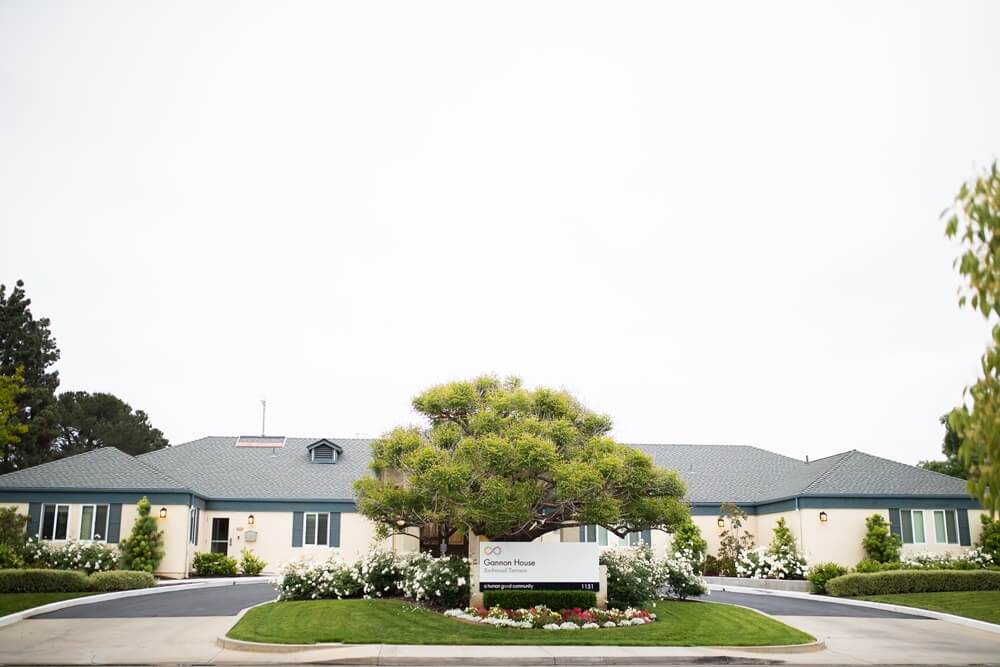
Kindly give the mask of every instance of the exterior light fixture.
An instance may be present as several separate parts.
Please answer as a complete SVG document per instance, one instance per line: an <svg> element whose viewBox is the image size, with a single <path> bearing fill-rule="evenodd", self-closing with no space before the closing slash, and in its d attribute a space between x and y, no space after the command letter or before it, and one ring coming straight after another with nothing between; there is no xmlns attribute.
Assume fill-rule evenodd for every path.
<svg viewBox="0 0 1000 667"><path fill-rule="evenodd" d="M819 518L820 522L824 522L824 523L828 521L828 516L827 512L823 511L822 510L819 514Z"/></svg>
<svg viewBox="0 0 1000 667"><path fill-rule="evenodd" d="M255 523L255 518L253 514L250 514L247 519L247 523L250 525L254 525Z"/></svg>
<svg viewBox="0 0 1000 667"><path fill-rule="evenodd" d="M724 518L720 517L717 521L717 524L719 528L724 528L725 526L725 522Z"/></svg>
<svg viewBox="0 0 1000 667"><path fill-rule="evenodd" d="M405 521L402 519L400 519L396 521L396 525L400 527L402 527L405 525Z"/></svg>
<svg viewBox="0 0 1000 667"><path fill-rule="evenodd" d="M159 511L159 518L164 519L167 517L167 510L165 507L161 507Z"/></svg>

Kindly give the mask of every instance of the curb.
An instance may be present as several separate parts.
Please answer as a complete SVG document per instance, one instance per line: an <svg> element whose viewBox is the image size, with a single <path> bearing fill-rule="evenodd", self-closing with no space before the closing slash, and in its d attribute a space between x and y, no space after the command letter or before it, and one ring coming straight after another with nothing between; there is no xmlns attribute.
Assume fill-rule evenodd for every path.
<svg viewBox="0 0 1000 667"><path fill-rule="evenodd" d="M1000 625L947 613L915 607L847 598L840 598L824 595L736 586L710 585L709 590L727 591L757 595L772 595L780 597L787 597L848 606L864 607L939 620L993 633L1000 634Z"/></svg>
<svg viewBox="0 0 1000 667"><path fill-rule="evenodd" d="M341 643L292 644L277 644L239 640L230 638L224 635L216 637L216 645L225 649L263 653L291 653L328 648L335 648L345 646Z"/></svg>
<svg viewBox="0 0 1000 667"><path fill-rule="evenodd" d="M86 596L52 603L16 612L0 617L0 628L4 627L35 616L68 608L126 598L174 592L235 585L262 583L272 583L273 579L259 578L248 578L242 581L238 580L201 581L193 583L164 585L156 586L150 588L121 591Z"/></svg>

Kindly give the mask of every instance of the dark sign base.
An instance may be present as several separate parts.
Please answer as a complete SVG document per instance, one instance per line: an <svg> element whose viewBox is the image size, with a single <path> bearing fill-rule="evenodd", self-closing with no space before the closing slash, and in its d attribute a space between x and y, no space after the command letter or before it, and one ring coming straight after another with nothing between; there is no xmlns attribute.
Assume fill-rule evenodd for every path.
<svg viewBox="0 0 1000 667"><path fill-rule="evenodd" d="M498 583L480 582L479 586L480 591L497 590L582 590L597 591L599 587L599 582L528 582L506 583Z"/></svg>

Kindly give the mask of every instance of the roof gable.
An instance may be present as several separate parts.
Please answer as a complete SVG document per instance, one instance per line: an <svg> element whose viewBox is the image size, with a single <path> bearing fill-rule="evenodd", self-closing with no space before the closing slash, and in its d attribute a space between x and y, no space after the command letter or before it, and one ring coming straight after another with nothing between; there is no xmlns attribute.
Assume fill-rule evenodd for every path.
<svg viewBox="0 0 1000 667"><path fill-rule="evenodd" d="M0 488L13 489L84 489L150 491L188 491L185 485L150 465L113 447L102 447L97 449L13 472L0 476Z"/></svg>

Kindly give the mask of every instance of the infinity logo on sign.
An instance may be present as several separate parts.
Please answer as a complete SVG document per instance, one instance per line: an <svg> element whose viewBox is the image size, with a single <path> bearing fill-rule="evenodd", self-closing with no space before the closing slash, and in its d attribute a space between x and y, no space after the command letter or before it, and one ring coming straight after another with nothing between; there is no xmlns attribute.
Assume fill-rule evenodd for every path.
<svg viewBox="0 0 1000 667"><path fill-rule="evenodd" d="M493 546L491 547L485 547L484 551L484 555L488 556L495 555L499 556L502 552L500 546Z"/></svg>

